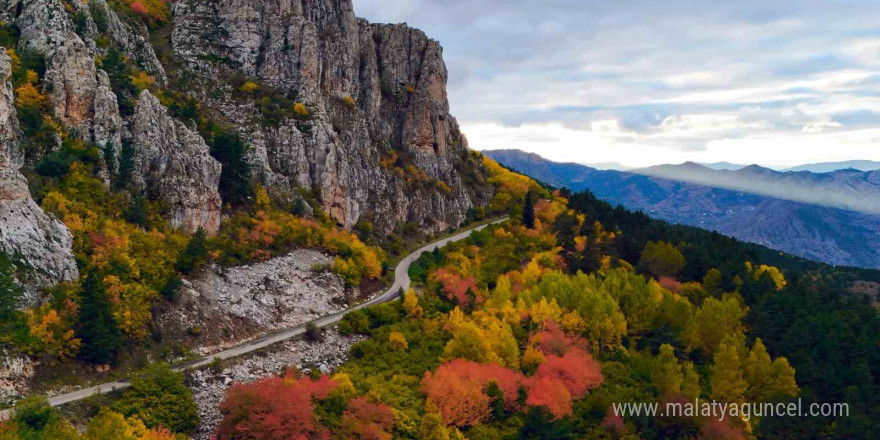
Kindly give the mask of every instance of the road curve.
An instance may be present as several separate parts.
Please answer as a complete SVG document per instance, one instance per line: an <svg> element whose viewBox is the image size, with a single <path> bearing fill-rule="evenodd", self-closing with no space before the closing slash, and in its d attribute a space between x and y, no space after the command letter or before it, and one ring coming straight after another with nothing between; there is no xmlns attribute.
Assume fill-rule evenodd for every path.
<svg viewBox="0 0 880 440"><path fill-rule="evenodd" d="M411 281L408 274L410 265L424 253L467 238L474 231L481 230L490 225L507 221L507 217L489 223L428 244L406 256L395 268L394 282L390 288L380 295L364 303L339 312L321 317L313 321L318 327L324 327L332 325L340 321L344 315L350 312L374 305L395 300L399 295L400 289L407 290L410 286ZM217 360L229 359L253 352L269 346L293 338L306 332L306 323L256 339L245 342L235 347L204 357L176 365L172 369L176 371L182 371L206 366ZM85 388L74 392L54 396L48 399L51 406L57 406L81 400L96 394L104 394L128 387L131 383L127 380L122 380ZM0 412L0 420L8 418L11 414L7 411Z"/></svg>

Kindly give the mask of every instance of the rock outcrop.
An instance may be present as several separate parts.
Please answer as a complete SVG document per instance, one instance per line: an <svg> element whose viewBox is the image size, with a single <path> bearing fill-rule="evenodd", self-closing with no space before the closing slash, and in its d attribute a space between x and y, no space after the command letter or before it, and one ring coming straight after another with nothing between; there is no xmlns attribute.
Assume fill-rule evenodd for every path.
<svg viewBox="0 0 880 440"><path fill-rule="evenodd" d="M132 142L135 150L134 185L152 197L165 200L172 225L192 232L201 227L208 233L216 232L220 225L222 204L218 189L222 166L210 154L209 147L198 133L170 117L166 108L148 91L143 91L139 98L131 124Z"/></svg>
<svg viewBox="0 0 880 440"><path fill-rule="evenodd" d="M446 94L447 74L440 45L420 31L401 25L378 25L356 18L350 0L255 0L180 0L170 3L174 22L170 50L162 58L175 60L173 73L161 64L146 27L138 18L119 13L104 0L0 0L0 18L20 29L19 49L33 49L46 56L45 88L51 113L70 134L110 148L109 164L116 165L124 141L130 141L136 151L134 187L165 202L173 225L191 231L203 226L209 233L219 229L221 201L218 191L221 168L196 130L173 118L150 92L142 93L132 114L120 110L118 98L129 94L112 88L109 77L96 62L112 48L120 52L164 86L172 74L175 85L198 99L212 118L232 125L249 144L254 177L271 189L311 189L325 212L347 228L367 218L378 232L390 232L406 222L429 234L460 225L470 208L485 204L490 196L478 161L469 155L466 141L449 110ZM68 249L69 233L38 233L58 224L32 207L24 208L35 227L12 251L30 253L54 243ZM234 77L255 81L284 99L283 116L269 121L263 112L267 97L243 95L235 84ZM21 204L32 204L20 175L9 172L4 196ZM70 277L70 265L39 264L52 279ZM15 142L5 141L6 162L20 166L23 155ZM41 260L67 260L69 252L52 253ZM305 104L309 115L292 113L293 102ZM8 128L0 136L8 137L18 128Z"/></svg>
<svg viewBox="0 0 880 440"><path fill-rule="evenodd" d="M11 354L5 350L0 350L0 403L7 405L12 404L25 395L29 387L28 381L34 376L37 364L26 356L19 354Z"/></svg>
<svg viewBox="0 0 880 440"><path fill-rule="evenodd" d="M281 257L240 267L225 269L213 266L207 268L196 278L185 280L174 306L159 316L157 322L164 334L185 334L187 329L198 328L198 338L190 345L198 345L209 352L212 345L233 343L263 332L296 326L344 309L347 298L343 280L337 275L330 273L317 274L312 270L313 266L333 264L333 257L315 250L301 248Z"/></svg>
<svg viewBox="0 0 880 440"><path fill-rule="evenodd" d="M469 165L466 141L448 108L446 86L447 74L440 45L420 31L401 25L375 25L356 18L349 0L322 0L314 2L263 0L178 1L173 2L175 26L172 41L174 53L185 60L195 88L201 85L200 98L221 111L251 143L258 177L267 185L317 189L324 208L335 220L349 227L366 215L380 231L392 231L398 224L413 220L425 231L436 231L459 225L471 207L485 202L487 195L466 187L462 178ZM245 75L265 83L307 105L312 119L306 122L287 119L274 126L256 118L254 101L237 99L234 89L216 80L233 74ZM398 172L408 164L414 167Z"/></svg>
<svg viewBox="0 0 880 440"><path fill-rule="evenodd" d="M10 255L14 261L27 267L27 278L22 280L28 288L26 302L33 305L38 299L38 287L78 278L78 270L72 251L72 236L64 224L44 212L31 198L26 179L18 170L20 163L20 156L17 151L19 129L10 79L11 60L4 52L0 52L0 251Z"/></svg>

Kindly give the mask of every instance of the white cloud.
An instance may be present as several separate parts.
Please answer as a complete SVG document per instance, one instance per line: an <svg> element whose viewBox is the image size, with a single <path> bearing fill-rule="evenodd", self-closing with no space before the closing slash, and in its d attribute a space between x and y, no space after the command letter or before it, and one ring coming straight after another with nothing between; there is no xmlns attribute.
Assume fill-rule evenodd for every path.
<svg viewBox="0 0 880 440"><path fill-rule="evenodd" d="M680 163L688 161L705 162L761 163L773 167L784 168L805 163L805 158L812 162L841 161L856 157L864 159L880 161L880 129L868 129L855 131L814 134L806 130L795 132L737 139L710 140L703 151L684 151L609 130L613 125L602 122L602 130L588 131L570 129L559 124L530 124L517 127L507 127L495 124L480 123L463 125L471 145L479 144L485 150L502 149L518 149L538 154L555 161L585 163L616 162L633 167L642 167L664 163Z"/></svg>
<svg viewBox="0 0 880 440"><path fill-rule="evenodd" d="M650 0L573 2L569 0L449 0L442 2L423 0L354 0L356 12L374 21L404 21L421 28L443 44L450 75L449 95L453 112L461 122L473 148L523 148L535 152L547 151L551 158L579 162L616 161L632 165L693 161L757 162L766 165L852 159L879 159L876 138L866 127L880 126L880 43L875 24L880 21L880 3L868 0L850 0L845 8L824 0L802 0L795 9L787 0L744 0L737 2L658 2Z"/></svg>

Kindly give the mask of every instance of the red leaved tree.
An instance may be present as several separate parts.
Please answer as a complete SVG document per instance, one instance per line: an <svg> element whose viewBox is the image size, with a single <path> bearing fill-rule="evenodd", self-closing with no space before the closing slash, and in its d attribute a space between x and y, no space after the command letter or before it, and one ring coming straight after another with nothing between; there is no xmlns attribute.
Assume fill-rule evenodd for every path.
<svg viewBox="0 0 880 440"><path fill-rule="evenodd" d="M470 304L471 298L468 293L469 290L472 294L477 294L477 290L476 279L471 275L463 277L452 269L446 268L440 268L435 273L437 281L441 283L444 292L449 300L455 300L459 304L465 307ZM476 302L481 302L482 298L477 297Z"/></svg>
<svg viewBox="0 0 880 440"><path fill-rule="evenodd" d="M371 402L364 397L357 397L350 401L346 410L343 414L340 425L340 434L347 439L370 440L392 440L391 432L394 422L390 408L386 405Z"/></svg>
<svg viewBox="0 0 880 440"><path fill-rule="evenodd" d="M435 373L427 372L422 381L422 391L439 409L444 421L448 424L460 427L471 426L488 419L490 415L490 399L485 390L490 381L495 381L503 392L505 405L509 409L515 408L518 388L526 381L520 372L496 365L487 365L458 359L440 366Z"/></svg>
<svg viewBox="0 0 880 440"><path fill-rule="evenodd" d="M552 355L561 356L568 352L572 348L586 349L588 344L585 339L577 335L572 336L565 334L561 327L555 321L546 321L543 330L535 334L531 338L531 343L535 345L537 349L546 355Z"/></svg>
<svg viewBox="0 0 880 440"><path fill-rule="evenodd" d="M744 440L745 436L742 430L738 427L734 426L726 419L723 421L719 421L716 419L712 419L702 426L696 438L698 440Z"/></svg>
<svg viewBox="0 0 880 440"><path fill-rule="evenodd" d="M561 357L553 355L547 356L545 361L539 367L535 374L536 378L548 378L556 380L563 384L572 397L578 398L583 396L588 390L598 387L604 380L599 363L588 353L578 348L572 348Z"/></svg>
<svg viewBox="0 0 880 440"><path fill-rule="evenodd" d="M529 384L526 402L528 406L543 406L547 408L550 413L559 418L572 413L571 400L571 395L564 385L560 380L546 376L534 376Z"/></svg>
<svg viewBox="0 0 880 440"><path fill-rule="evenodd" d="M220 407L223 419L217 429L217 440L243 440L248 439L275 440L305 440L329 438L329 432L317 423L314 413L314 401L324 399L337 385L333 380L323 375L317 382L309 378L297 379L291 376L266 378L250 384L237 384L230 389Z"/></svg>
<svg viewBox="0 0 880 440"><path fill-rule="evenodd" d="M143 17L148 17L150 14L148 9L143 3L139 1L134 1L136 2L131 3L130 8L131 6L132 11L142 16Z"/></svg>

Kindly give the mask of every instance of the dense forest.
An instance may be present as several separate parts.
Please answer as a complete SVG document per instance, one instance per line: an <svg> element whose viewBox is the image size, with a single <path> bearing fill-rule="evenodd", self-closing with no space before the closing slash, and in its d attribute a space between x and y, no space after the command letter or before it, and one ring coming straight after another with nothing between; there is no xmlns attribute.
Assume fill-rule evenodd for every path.
<svg viewBox="0 0 880 440"><path fill-rule="evenodd" d="M877 272L824 266L693 228L671 225L611 206L587 193L567 194L547 188L484 158L496 196L478 217L509 213L512 220L472 234L467 240L424 254L410 269L418 289L406 292L400 300L351 313L339 324L339 331L370 336L352 347L349 360L331 375L302 374L292 367L279 376L233 386L220 408L224 418L216 432L217 439L359 438L466 439L685 438L711 439L768 438L875 438L878 317L871 299L850 291L853 280L877 281ZM12 422L4 425L5 438L160 439L191 431L197 422L182 376L159 365L137 377L137 384L111 405L96 412L85 434L79 434L37 398L21 403ZM812 402L847 402L850 417L748 418L619 416L611 404L631 402L681 402L699 398L731 402L786 402L799 398ZM87 272L81 288L85 292L107 290ZM83 309L109 307L87 293L82 301ZM117 338L89 340L90 345L104 349L117 343ZM89 320L112 322L112 314L89 313Z"/></svg>

